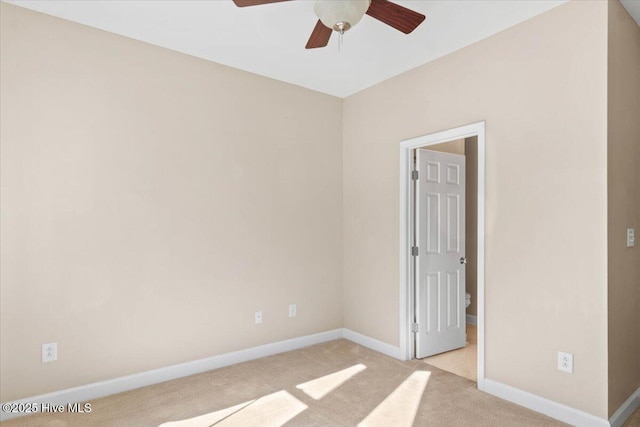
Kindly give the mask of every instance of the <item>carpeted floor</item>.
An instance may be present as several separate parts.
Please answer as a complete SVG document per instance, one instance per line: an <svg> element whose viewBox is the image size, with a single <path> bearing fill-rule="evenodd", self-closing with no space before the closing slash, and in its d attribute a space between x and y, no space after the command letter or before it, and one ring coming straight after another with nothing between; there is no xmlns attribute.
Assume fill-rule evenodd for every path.
<svg viewBox="0 0 640 427"><path fill-rule="evenodd" d="M54 427L91 426L143 426L184 427L235 426L389 426L509 426L560 426L564 424L542 415L478 391L474 382L418 361L402 362L370 350L346 340L337 340L326 343L139 389L92 401L92 411L87 414L41 414L7 421L2 426L47 426Z"/></svg>

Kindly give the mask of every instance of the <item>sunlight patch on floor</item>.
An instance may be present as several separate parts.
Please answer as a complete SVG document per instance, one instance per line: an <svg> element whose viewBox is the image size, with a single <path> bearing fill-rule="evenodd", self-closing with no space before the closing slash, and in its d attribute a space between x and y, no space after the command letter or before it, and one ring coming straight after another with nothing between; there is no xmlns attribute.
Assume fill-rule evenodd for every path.
<svg viewBox="0 0 640 427"><path fill-rule="evenodd" d="M428 382L431 373L428 371L415 371L377 406L357 427L386 427L390 426L399 427L411 427L418 409L422 396Z"/></svg>
<svg viewBox="0 0 640 427"><path fill-rule="evenodd" d="M362 364L358 364L351 367L310 381L296 386L299 389L317 401L322 398L351 378L366 368L366 366Z"/></svg>
<svg viewBox="0 0 640 427"><path fill-rule="evenodd" d="M200 416L184 420L164 423L158 427L208 427L214 424L238 411L239 411L248 405L254 402L256 400L251 400L231 407Z"/></svg>
<svg viewBox="0 0 640 427"><path fill-rule="evenodd" d="M308 407L286 391L283 390L272 394L228 408L185 420L163 423L158 427L208 427L212 426L221 427L242 427L246 426L281 427Z"/></svg>

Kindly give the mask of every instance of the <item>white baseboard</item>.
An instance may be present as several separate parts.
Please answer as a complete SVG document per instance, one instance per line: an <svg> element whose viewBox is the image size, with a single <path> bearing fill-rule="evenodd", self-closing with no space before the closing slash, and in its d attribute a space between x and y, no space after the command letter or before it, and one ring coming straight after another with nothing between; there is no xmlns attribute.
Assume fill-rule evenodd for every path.
<svg viewBox="0 0 640 427"><path fill-rule="evenodd" d="M609 427L609 421L579 410L533 394L501 383L490 379L485 379L485 392L540 413L544 414L574 426L585 427Z"/></svg>
<svg viewBox="0 0 640 427"><path fill-rule="evenodd" d="M79 402L88 402L94 399L162 382L276 354L294 350L312 345L343 338L397 359L401 359L400 348L344 328L296 338L211 357L117 378L5 403L14 404L26 403L63 405ZM620 427L626 420L640 405L640 388L633 394L609 420L604 419L489 379L485 379L484 386L485 392L520 405L570 424L582 427ZM0 422L27 414L0 412Z"/></svg>
<svg viewBox="0 0 640 427"><path fill-rule="evenodd" d="M402 360L400 348L378 340L344 328L343 331L343 337L348 340L352 341L363 346L397 359Z"/></svg>
<svg viewBox="0 0 640 427"><path fill-rule="evenodd" d="M475 315L467 314L466 317L466 323L474 325L477 325L477 316Z"/></svg>
<svg viewBox="0 0 640 427"><path fill-rule="evenodd" d="M640 388L638 388L622 405L612 416L609 421L611 427L621 427L626 421L640 406Z"/></svg>
<svg viewBox="0 0 640 427"><path fill-rule="evenodd" d="M191 375L235 364L260 358L342 338L344 329L337 329L329 331L263 345L207 358L170 366L140 373L72 388L5 403L14 404L27 403L65 405L78 402L88 402L94 399L150 385ZM23 413L5 413L0 411L0 422L27 414Z"/></svg>

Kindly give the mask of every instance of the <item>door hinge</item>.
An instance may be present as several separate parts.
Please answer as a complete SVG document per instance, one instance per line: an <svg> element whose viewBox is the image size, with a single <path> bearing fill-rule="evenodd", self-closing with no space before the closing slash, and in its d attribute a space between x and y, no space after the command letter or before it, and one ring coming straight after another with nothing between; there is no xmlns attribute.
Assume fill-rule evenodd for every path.
<svg viewBox="0 0 640 427"><path fill-rule="evenodd" d="M418 180L419 178L419 172L417 170L413 170L415 171L412 171L411 176L412 180Z"/></svg>
<svg viewBox="0 0 640 427"><path fill-rule="evenodd" d="M413 333L418 333L419 331L419 324L417 323L413 323L411 328Z"/></svg>
<svg viewBox="0 0 640 427"><path fill-rule="evenodd" d="M419 250L417 246L413 246L411 249L411 252L412 256L418 256L419 252Z"/></svg>

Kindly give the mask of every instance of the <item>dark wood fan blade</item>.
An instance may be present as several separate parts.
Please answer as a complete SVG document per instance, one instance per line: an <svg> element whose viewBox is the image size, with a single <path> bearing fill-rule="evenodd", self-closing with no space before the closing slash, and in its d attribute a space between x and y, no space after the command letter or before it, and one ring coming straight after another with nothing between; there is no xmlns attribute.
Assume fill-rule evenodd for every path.
<svg viewBox="0 0 640 427"><path fill-rule="evenodd" d="M233 0L237 7L256 6L266 4L275 3L279 2L290 1L291 0Z"/></svg>
<svg viewBox="0 0 640 427"><path fill-rule="evenodd" d="M309 39L305 48L310 49L324 47L327 45L333 30L327 27L319 20L318 20L316 25Z"/></svg>
<svg viewBox="0 0 640 427"><path fill-rule="evenodd" d="M370 16L406 34L410 33L422 23L426 19L426 16L386 0L372 0L369 8L366 13Z"/></svg>

